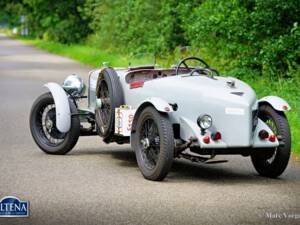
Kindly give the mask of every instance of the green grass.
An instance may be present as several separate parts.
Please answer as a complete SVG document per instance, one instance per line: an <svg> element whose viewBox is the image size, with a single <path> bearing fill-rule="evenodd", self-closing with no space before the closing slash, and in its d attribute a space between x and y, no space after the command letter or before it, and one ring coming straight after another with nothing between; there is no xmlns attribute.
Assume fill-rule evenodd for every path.
<svg viewBox="0 0 300 225"><path fill-rule="evenodd" d="M300 89L300 69L295 71L296 74L293 79L279 79L273 80L268 77L262 77L261 75L255 74L251 76L243 76L242 80L248 83L256 92L259 97L270 95L276 95L286 99L293 109L287 114L292 134L292 151L299 156L300 154L300 143L298 139L300 136ZM138 63L143 64L153 61L148 57L131 57L128 55L118 53L110 51L110 52L98 49L92 46L81 44L67 45L48 41L26 38L22 38L22 40L37 47L48 51L48 52L68 57L75 60L92 67L101 67L103 62L109 62L109 65L115 67L120 67L128 66L129 60L134 61L133 65ZM205 59L212 65L223 73L230 75L230 68L232 68L232 62L229 60L220 60L213 57L209 52L202 49L201 55ZM175 53L162 60L158 60L159 64L164 66L172 64L180 57ZM197 55L198 51L193 54Z"/></svg>
<svg viewBox="0 0 300 225"><path fill-rule="evenodd" d="M79 44L67 45L55 42L40 40L41 39L19 38L23 41L27 43L48 51L48 52L56 54L70 58L78 61L86 65L93 67L100 67L104 64L108 63L109 66L116 67L127 67L130 61L132 65L141 64L145 64L153 61L153 59L148 56L146 57L133 56L121 54L110 51L102 51L94 47L89 45Z"/></svg>
<svg viewBox="0 0 300 225"><path fill-rule="evenodd" d="M37 47L48 51L48 52L60 55L65 56L78 61L84 64L94 67L101 67L103 63L108 62L112 66L126 66L127 60L123 55L119 55L115 53L109 53L101 51L91 46L77 44L75 45L66 45L59 43L52 42L35 39L26 39L22 38L22 40Z"/></svg>

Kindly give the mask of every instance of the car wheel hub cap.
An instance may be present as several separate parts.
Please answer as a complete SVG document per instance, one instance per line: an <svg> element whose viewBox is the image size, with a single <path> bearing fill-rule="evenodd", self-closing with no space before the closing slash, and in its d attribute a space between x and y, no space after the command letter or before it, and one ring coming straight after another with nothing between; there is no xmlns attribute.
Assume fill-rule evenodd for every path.
<svg viewBox="0 0 300 225"><path fill-rule="evenodd" d="M55 104L50 104L52 105L48 105L44 110L42 114L42 128L45 135L49 142L53 144L58 144L60 143L65 139L61 138L58 137L64 135L56 129L55 122Z"/></svg>
<svg viewBox="0 0 300 225"><path fill-rule="evenodd" d="M47 130L50 130L51 131L53 125L53 121L49 119L47 120L45 125L46 125Z"/></svg>
<svg viewBox="0 0 300 225"><path fill-rule="evenodd" d="M150 146L149 139L147 138L145 138L141 140L141 143L144 149L148 149Z"/></svg>

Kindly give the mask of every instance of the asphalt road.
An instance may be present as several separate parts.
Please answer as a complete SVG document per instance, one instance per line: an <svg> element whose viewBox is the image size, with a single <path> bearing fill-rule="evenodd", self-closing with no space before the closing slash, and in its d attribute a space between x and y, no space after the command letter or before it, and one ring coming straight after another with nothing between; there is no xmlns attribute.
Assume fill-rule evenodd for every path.
<svg viewBox="0 0 300 225"><path fill-rule="evenodd" d="M168 177L162 182L153 182L143 179L137 166L134 154L129 145L104 144L99 137L81 137L74 150L64 156L47 155L40 151L31 138L28 122L30 108L35 98L47 90L41 87L46 81L56 81L61 83L66 75L73 73L77 73L87 78L88 68L68 59L50 54L26 45L18 41L10 40L4 36L0 36L0 199L7 195L17 196L21 199L30 201L30 218L0 218L0 224L103 224L239 224L300 224L300 167L298 163L291 161L287 170L279 179L269 179L258 176L254 170L249 159L237 156L228 158L229 162L224 164L208 165L191 163L184 160L176 160Z"/></svg>

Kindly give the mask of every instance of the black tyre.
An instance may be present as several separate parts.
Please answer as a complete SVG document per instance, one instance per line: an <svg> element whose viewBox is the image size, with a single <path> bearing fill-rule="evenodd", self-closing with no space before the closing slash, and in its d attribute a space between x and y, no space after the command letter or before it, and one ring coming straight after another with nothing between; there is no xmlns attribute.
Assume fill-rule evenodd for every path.
<svg viewBox="0 0 300 225"><path fill-rule="evenodd" d="M99 76L97 84L97 97L100 98L102 103L100 107L95 110L96 114L96 121L98 128L98 132L105 142L110 142L114 134L115 112L115 108L119 107L119 106L124 104L124 100L123 93L120 82L118 76L114 70L110 68L104 68Z"/></svg>
<svg viewBox="0 0 300 225"><path fill-rule="evenodd" d="M158 112L154 107L148 106L141 112L137 120L134 133L132 133L132 147L135 151L137 162L143 176L147 179L157 181L163 180L166 176L171 168L174 156L174 137L172 125L169 120L167 116Z"/></svg>
<svg viewBox="0 0 300 225"><path fill-rule="evenodd" d="M279 176L283 173L286 168L288 164L291 152L291 139L290 130L287 119L283 112L276 111L269 105L265 104L260 106L258 115L260 119L264 121L271 129L277 137L281 144L281 145L274 149L270 154L266 155L266 154L262 155L256 154L251 156L252 162L256 170L260 175L268 177L275 178Z"/></svg>
<svg viewBox="0 0 300 225"><path fill-rule="evenodd" d="M72 116L71 121L71 127L69 132L65 133L61 133L56 127L56 116L54 100L51 93L45 93L36 99L31 109L30 118L30 128L32 136L34 140L41 150L49 154L53 154L60 155L65 154L71 150L76 144L80 134L80 123L79 116ZM70 99L70 109L72 114L77 114L77 109L74 103Z"/></svg>

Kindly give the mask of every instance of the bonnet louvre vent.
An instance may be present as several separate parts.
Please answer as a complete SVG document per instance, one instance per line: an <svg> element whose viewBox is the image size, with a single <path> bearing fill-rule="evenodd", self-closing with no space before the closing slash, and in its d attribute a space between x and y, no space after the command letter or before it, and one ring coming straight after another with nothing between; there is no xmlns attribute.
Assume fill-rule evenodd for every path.
<svg viewBox="0 0 300 225"><path fill-rule="evenodd" d="M243 96L244 92L231 92L231 94L238 95L239 96Z"/></svg>

